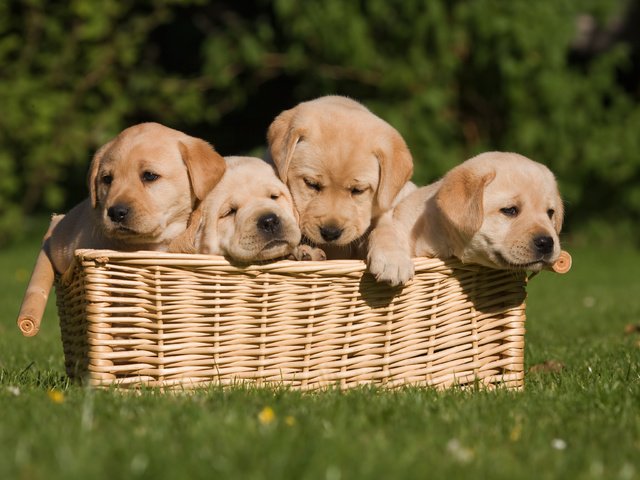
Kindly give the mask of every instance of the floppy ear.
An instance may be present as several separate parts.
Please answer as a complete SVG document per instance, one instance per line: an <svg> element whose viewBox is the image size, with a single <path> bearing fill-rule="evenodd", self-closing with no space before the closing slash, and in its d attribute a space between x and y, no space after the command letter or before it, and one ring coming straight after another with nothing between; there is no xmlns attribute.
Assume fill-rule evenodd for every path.
<svg viewBox="0 0 640 480"><path fill-rule="evenodd" d="M218 231L218 212L220 205L218 199L214 202L207 200L207 210L201 210L201 216L198 222L191 230L193 233L193 242L194 250L198 253L217 255L221 255Z"/></svg>
<svg viewBox="0 0 640 480"><path fill-rule="evenodd" d="M380 178L376 194L376 200L377 206L381 211L385 211L391 208L395 198L400 191L413 174L413 162L412 157L406 144L402 138L397 132L393 133L389 147L385 150L382 149L375 152L380 165Z"/></svg>
<svg viewBox="0 0 640 480"><path fill-rule="evenodd" d="M559 191L557 193L557 199L556 203L557 207L553 216L553 222L556 233L560 233L562 228L564 217L564 205L561 197Z"/></svg>
<svg viewBox="0 0 640 480"><path fill-rule="evenodd" d="M297 143L303 136L304 131L300 128L294 128L293 123L295 113L295 108L280 113L274 120L268 128L267 137L270 157L275 167L279 177L283 182L287 183L287 175L290 163Z"/></svg>
<svg viewBox="0 0 640 480"><path fill-rule="evenodd" d="M285 185L285 197L287 200L290 206L292 212L294 216L296 223L296 224L300 225L300 218L299 214L292 196L288 188Z"/></svg>
<svg viewBox="0 0 640 480"><path fill-rule="evenodd" d="M463 165L455 168L446 174L435 197L436 205L446 223L446 226L450 229L464 242L471 238L481 227L483 220L483 196L485 187L495 176L495 172L480 174Z"/></svg>
<svg viewBox="0 0 640 480"><path fill-rule="evenodd" d="M212 146L203 140L191 137L187 140L178 142L180 151L184 162L186 164L192 189L197 199L202 201L207 194L212 190L222 177L226 168L225 160L221 155L216 152Z"/></svg>
<svg viewBox="0 0 640 480"><path fill-rule="evenodd" d="M203 209L203 204L201 203L190 215L187 227L184 232L172 240L168 247L168 252L175 253L198 253L199 241L199 231L202 223Z"/></svg>
<svg viewBox="0 0 640 480"><path fill-rule="evenodd" d="M97 204L97 176L101 162L106 153L115 141L115 138L98 149L94 155L91 162L87 178L88 188L90 193L90 197L92 208L96 208Z"/></svg>

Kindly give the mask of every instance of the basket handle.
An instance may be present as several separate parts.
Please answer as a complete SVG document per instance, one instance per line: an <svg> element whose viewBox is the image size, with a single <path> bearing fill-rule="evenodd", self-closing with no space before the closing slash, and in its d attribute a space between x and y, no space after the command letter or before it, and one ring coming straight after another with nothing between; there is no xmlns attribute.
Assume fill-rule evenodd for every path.
<svg viewBox="0 0 640 480"><path fill-rule="evenodd" d="M17 319L17 323L18 327L24 336L28 337L35 336L39 331L41 322L47 302L55 277L55 272L52 264L46 252L46 244L54 228L63 216L59 215L52 218L49 228L43 239L43 243L38 255L33 271L25 292Z"/></svg>

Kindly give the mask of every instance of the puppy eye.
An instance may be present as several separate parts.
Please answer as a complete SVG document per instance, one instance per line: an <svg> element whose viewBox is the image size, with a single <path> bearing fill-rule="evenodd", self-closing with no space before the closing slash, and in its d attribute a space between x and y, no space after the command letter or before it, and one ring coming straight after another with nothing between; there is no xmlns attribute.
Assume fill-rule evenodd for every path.
<svg viewBox="0 0 640 480"><path fill-rule="evenodd" d="M233 207L231 207L223 213L220 217L221 218L226 218L235 215L237 212L237 208Z"/></svg>
<svg viewBox="0 0 640 480"><path fill-rule="evenodd" d="M354 187L350 189L351 194L354 195L359 195L363 193L364 193L365 189L356 187Z"/></svg>
<svg viewBox="0 0 640 480"><path fill-rule="evenodd" d="M304 181L307 186L313 190L320 192L322 188L320 184L311 180L304 178Z"/></svg>
<svg viewBox="0 0 640 480"><path fill-rule="evenodd" d="M549 209L547 212L547 214L550 220L551 219L552 219L555 213L555 211L553 209Z"/></svg>
<svg viewBox="0 0 640 480"><path fill-rule="evenodd" d="M102 183L106 185L110 185L112 183L113 179L112 175L103 175L101 179Z"/></svg>
<svg viewBox="0 0 640 480"><path fill-rule="evenodd" d="M280 196L279 194L274 194L270 195L270 197L272 200L277 200Z"/></svg>
<svg viewBox="0 0 640 480"><path fill-rule="evenodd" d="M145 182L152 182L158 179L159 177L160 176L152 172L146 171L142 174L142 180Z"/></svg>
<svg viewBox="0 0 640 480"><path fill-rule="evenodd" d="M500 212L506 216L511 217L515 217L518 215L519 211L518 207L514 206L510 206L512 207L508 207L500 209Z"/></svg>

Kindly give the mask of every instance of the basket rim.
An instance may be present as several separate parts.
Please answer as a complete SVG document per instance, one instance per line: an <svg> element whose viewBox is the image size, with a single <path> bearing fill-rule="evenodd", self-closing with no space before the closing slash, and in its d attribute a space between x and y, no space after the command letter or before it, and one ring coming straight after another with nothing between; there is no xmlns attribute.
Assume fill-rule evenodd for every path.
<svg viewBox="0 0 640 480"><path fill-rule="evenodd" d="M76 249L72 263L65 273L56 278L63 284L71 282L76 271L85 267L87 263L99 266L113 263L138 268L152 268L157 267L214 270L230 275L256 275L273 274L297 276L302 275L321 277L346 277L359 278L370 273L364 260L332 260L314 261L280 260L248 264L232 263L221 255L215 255L188 253L177 253L142 250L127 252L104 249ZM423 257L412 258L416 274L452 275L454 271L476 273L492 269L482 265L462 263L459 259L453 257L446 259Z"/></svg>
<svg viewBox="0 0 640 480"><path fill-rule="evenodd" d="M229 273L268 273L334 275L359 275L368 272L366 261L357 259L314 261L280 260L249 264L237 263L232 263L224 257L219 255L162 252L144 250L129 252L101 249L77 249L74 253L74 260L72 265L66 273L73 271L74 264L80 266L84 262L95 262L99 264L106 264L110 262L140 266L205 267L220 268ZM412 257L416 273L428 271L433 272L450 273L454 269L474 272L489 269L489 267L476 264L466 264L454 257L447 259L424 257Z"/></svg>

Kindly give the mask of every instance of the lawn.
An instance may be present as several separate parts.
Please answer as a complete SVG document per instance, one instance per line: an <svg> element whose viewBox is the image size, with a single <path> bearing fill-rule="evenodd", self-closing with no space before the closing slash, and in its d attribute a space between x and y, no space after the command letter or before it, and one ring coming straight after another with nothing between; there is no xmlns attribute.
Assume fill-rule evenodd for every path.
<svg viewBox="0 0 640 480"><path fill-rule="evenodd" d="M293 479L411 478L622 479L640 478L640 333L624 333L627 326L640 324L640 252L633 249L612 251L599 247L572 249L574 268L564 276L545 272L534 278L529 286L526 356L527 375L525 391L437 391L415 388L390 391L364 388L346 392L301 393L283 390L213 388L189 394L165 394L150 390L139 394L92 390L69 384L64 376L62 352L54 305L51 301L39 336L23 339L14 323L38 244L33 240L0 252L0 306L0 479L250 478ZM549 360L551 368L538 367Z"/></svg>

